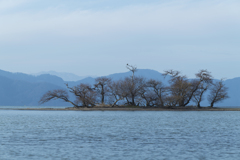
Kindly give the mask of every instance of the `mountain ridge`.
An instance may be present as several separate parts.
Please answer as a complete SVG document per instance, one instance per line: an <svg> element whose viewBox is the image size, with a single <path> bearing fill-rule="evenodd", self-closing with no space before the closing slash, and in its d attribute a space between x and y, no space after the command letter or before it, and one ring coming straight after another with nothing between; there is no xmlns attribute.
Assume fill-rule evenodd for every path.
<svg viewBox="0 0 240 160"><path fill-rule="evenodd" d="M0 70L0 89L1 87L0 96L0 106L22 105L33 106L39 105L38 102L43 94L50 90L57 89L67 89L65 85L67 82L71 86L75 86L81 83L87 83L91 85L95 84L95 78L91 77L87 77L81 80L73 82L74 81L65 81L61 78L57 76L46 74L35 76L22 73L14 73ZM228 91L230 98L225 100L221 103L217 104L217 106L240 106L240 99L237 97L240 93L240 76L232 79L228 79L224 82L229 89ZM147 79L154 79L159 80L166 84L168 83L169 78L164 76L159 72L154 70L148 69L140 69L134 74L137 76L141 76ZM128 72L118 73L111 74L103 77L107 77L114 80L123 79L128 76L131 76L132 74L129 70ZM55 101L51 101L42 105L47 106L69 106L69 104L59 100ZM206 107L208 104L206 96L205 95L205 99L202 104Z"/></svg>
<svg viewBox="0 0 240 160"><path fill-rule="evenodd" d="M88 76L79 76L75 74L66 72L62 72L50 71L44 71L42 72L41 72L33 74L31 75L37 76L45 74L54 75L61 78L65 81L77 81L85 78Z"/></svg>

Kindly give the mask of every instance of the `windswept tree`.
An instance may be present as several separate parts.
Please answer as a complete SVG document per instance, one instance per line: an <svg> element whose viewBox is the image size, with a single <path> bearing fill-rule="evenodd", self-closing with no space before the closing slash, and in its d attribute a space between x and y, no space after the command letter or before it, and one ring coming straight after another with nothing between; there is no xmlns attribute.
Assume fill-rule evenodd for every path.
<svg viewBox="0 0 240 160"><path fill-rule="evenodd" d="M67 91L65 90L59 89L51 91L49 91L42 96L39 102L41 104L45 103L53 99L61 99L72 104L73 106L78 108L81 107L91 107L95 106L96 102L97 102L96 93L92 87L91 89L91 86L87 84L81 84L77 86L71 87L67 86L69 85L67 83L66 85L69 90L69 92L74 94L76 98L76 99L74 102L70 100L69 101L69 96Z"/></svg>
<svg viewBox="0 0 240 160"><path fill-rule="evenodd" d="M211 86L213 77L212 76L210 72L206 70L200 70L196 75L196 76L198 83L198 88L196 92L194 93L193 97L194 97L193 101L196 102L198 108L202 107L201 106L200 104L203 99L203 96L206 91L207 91L210 86Z"/></svg>
<svg viewBox="0 0 240 160"><path fill-rule="evenodd" d="M124 83L122 80L117 80L119 81L111 81L109 84L108 82L109 96L110 99L114 99L113 103L111 103L111 107L112 107L116 106L118 102L124 99L125 99L125 96L126 98L128 94L124 88L125 88Z"/></svg>
<svg viewBox="0 0 240 160"><path fill-rule="evenodd" d="M153 106L158 106L163 107L165 105L165 101L167 92L166 88L161 81L151 79L147 81L145 86L146 90L142 97L146 100L147 104Z"/></svg>
<svg viewBox="0 0 240 160"><path fill-rule="evenodd" d="M73 93L76 97L76 101L75 103L79 104L84 107L92 107L96 105L97 99L96 93L92 87L88 84L80 84L80 85L72 87L69 87L67 84L67 87L71 93Z"/></svg>
<svg viewBox="0 0 240 160"><path fill-rule="evenodd" d="M141 91L144 90L145 84L145 78L141 77L135 76L135 72L137 71L137 67L127 64L127 69L128 69L132 72L132 76L130 77L126 77L123 81L123 89L124 89L126 93L128 93L126 97L125 98L127 102L127 104L135 106L139 104L139 103L140 102L136 103L136 99L139 99L141 95Z"/></svg>
<svg viewBox="0 0 240 160"><path fill-rule="evenodd" d="M133 79L132 79L128 77L125 78L122 82L122 86L124 90L125 94L126 92L127 94L125 98L127 102L127 104L135 106L139 104L140 103L136 101L141 95L141 91L144 90L145 84L145 78L141 77L138 77L134 76Z"/></svg>
<svg viewBox="0 0 240 160"><path fill-rule="evenodd" d="M77 104L69 100L69 96L67 91L65 90L59 89L55 89L57 90L49 91L42 96L39 102L41 104L45 103L53 99L53 100L56 99L61 99L65 101L65 102L69 102L70 103L75 107L80 107Z"/></svg>
<svg viewBox="0 0 240 160"><path fill-rule="evenodd" d="M210 89L210 95L208 96L208 100L210 103L210 104L211 109L214 105L214 104L222 101L227 98L229 98L227 91L228 89L225 85L223 79L221 79L221 80L214 83L213 84L211 88Z"/></svg>
<svg viewBox="0 0 240 160"><path fill-rule="evenodd" d="M170 93L169 97L166 99L169 101L168 104L174 106L186 106L190 101L192 97L192 93L193 93L196 87L195 86L196 84L189 81L185 75L180 75L180 73L179 71L169 70L170 71L165 71L164 75L170 75L171 77L171 79L169 81L170 85L168 88L168 89Z"/></svg>
<svg viewBox="0 0 240 160"><path fill-rule="evenodd" d="M95 79L95 83L94 85L95 89L97 92L97 93L101 95L101 104L105 104L105 97L108 92L109 92L109 88L108 85L111 81L111 79L106 77L100 77Z"/></svg>
<svg viewBox="0 0 240 160"><path fill-rule="evenodd" d="M208 89L211 84L209 84L201 83L198 89L194 94L193 103L194 101L199 109L201 107L200 103L204 100L203 96L204 94Z"/></svg>
<svg viewBox="0 0 240 160"><path fill-rule="evenodd" d="M209 72L209 71L205 69L206 70L203 69L201 70L196 74L195 73L197 80L198 78L200 82L211 83L213 78L211 74L211 72Z"/></svg>
<svg viewBox="0 0 240 160"><path fill-rule="evenodd" d="M170 71L166 71L164 75L169 75L172 77L169 81L170 85L168 88L170 92L170 96L168 97L167 98L169 105L173 105L184 106L188 105L193 98L197 103L200 108L200 103L202 100L203 93L207 90L212 80L212 77L210 73L206 70L200 70L196 75L196 79L190 80L184 75L185 76L180 75L180 71L168 70Z"/></svg>
<svg viewBox="0 0 240 160"><path fill-rule="evenodd" d="M151 89L147 87L145 89L141 91L141 97L144 101L142 104L143 104L143 106L145 105L146 107L152 107L157 106L158 97L157 96L152 89ZM144 105L144 103L145 101L145 103Z"/></svg>

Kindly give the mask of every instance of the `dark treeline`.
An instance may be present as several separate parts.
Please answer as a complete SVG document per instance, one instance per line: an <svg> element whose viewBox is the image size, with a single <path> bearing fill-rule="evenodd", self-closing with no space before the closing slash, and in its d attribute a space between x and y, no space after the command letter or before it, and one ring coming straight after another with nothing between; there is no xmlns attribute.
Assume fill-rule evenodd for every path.
<svg viewBox="0 0 240 160"><path fill-rule="evenodd" d="M161 81L151 79L147 81L145 77L134 76L137 68L133 66L127 64L127 68L132 72L132 75L116 81L111 80L110 78L104 77L100 77L95 79L95 84L92 86L88 84L80 84L76 86L71 87L66 84L67 90L58 89L58 90L49 91L43 95L39 103L41 104L49 101L53 99L61 99L72 104L75 107L83 107L106 106L130 106L153 107L184 107L190 104L190 102L194 102L198 108L200 108L205 94L208 93L207 98L209 102L209 106L212 107L217 103L229 97L228 96L227 89L223 83L223 79L216 81L214 81L212 76L210 72L206 70L201 70L196 74L196 78L191 80L184 75L183 75L178 71L173 70L165 71L164 76L170 76L169 83L164 85ZM69 92L75 95L76 100L72 102L69 98Z"/></svg>

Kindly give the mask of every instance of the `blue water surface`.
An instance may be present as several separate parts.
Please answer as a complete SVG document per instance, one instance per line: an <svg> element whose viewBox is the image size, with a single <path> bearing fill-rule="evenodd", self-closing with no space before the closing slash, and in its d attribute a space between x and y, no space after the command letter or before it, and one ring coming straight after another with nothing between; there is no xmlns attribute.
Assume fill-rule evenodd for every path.
<svg viewBox="0 0 240 160"><path fill-rule="evenodd" d="M35 159L82 159L86 160L95 159L131 159L135 160L154 159L236 159L240 158L240 112L228 111L130 111L26 111L0 110L0 159L14 159L18 160Z"/></svg>

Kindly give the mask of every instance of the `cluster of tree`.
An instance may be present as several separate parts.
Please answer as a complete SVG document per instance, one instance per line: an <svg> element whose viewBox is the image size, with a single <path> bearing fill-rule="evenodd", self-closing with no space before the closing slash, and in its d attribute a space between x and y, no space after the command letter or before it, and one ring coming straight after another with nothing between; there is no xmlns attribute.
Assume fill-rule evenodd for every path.
<svg viewBox="0 0 240 160"><path fill-rule="evenodd" d="M210 72L206 70L201 70L196 74L196 78L191 80L185 76L181 75L179 71L169 70L164 73L165 77L170 76L168 85L164 84L160 81L151 79L147 80L143 77L135 76L135 72L137 71L137 68L133 66L127 64L127 68L132 72L131 76L120 80L114 81L109 78L105 77L100 77L95 79L95 84L92 86L88 84L81 84L77 86L71 87L66 84L68 91L60 89L51 91L49 91L43 95L40 101L39 100L40 104L47 102L53 99L61 99L72 104L75 107L84 107L105 106L109 106L113 107L117 105L123 105L153 107L183 107L187 106L191 102L195 102L197 107L202 107L200 105L204 98L204 94L209 90L209 94L207 97L211 108L216 103L228 98L227 89L224 84L222 80L218 81L214 81L212 76ZM69 92L75 95L76 99L75 101L71 101L68 94Z"/></svg>

